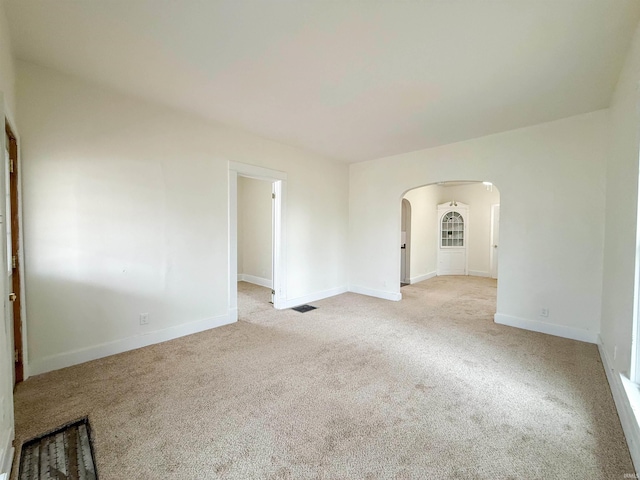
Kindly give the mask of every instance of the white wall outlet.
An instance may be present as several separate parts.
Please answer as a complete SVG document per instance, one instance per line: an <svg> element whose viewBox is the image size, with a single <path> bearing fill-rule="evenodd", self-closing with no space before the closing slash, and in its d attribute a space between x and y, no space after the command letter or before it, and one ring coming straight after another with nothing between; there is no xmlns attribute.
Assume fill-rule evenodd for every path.
<svg viewBox="0 0 640 480"><path fill-rule="evenodd" d="M140 325L148 325L149 323L149 313L140 313L139 318Z"/></svg>
<svg viewBox="0 0 640 480"><path fill-rule="evenodd" d="M545 307L542 307L540 311L540 316L543 317L548 317L549 315L549 309Z"/></svg>

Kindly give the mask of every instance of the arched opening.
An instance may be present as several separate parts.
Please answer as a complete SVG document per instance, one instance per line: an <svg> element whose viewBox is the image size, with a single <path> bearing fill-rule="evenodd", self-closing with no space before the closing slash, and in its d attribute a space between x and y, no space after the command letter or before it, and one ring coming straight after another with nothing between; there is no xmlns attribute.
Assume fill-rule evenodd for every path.
<svg viewBox="0 0 640 480"><path fill-rule="evenodd" d="M410 256L401 256L401 279L404 272L410 272L403 284L402 293L408 293L407 286L413 287L436 277L447 277L431 283L446 283L449 289L456 288L456 279L466 282L467 288L484 288L488 295L492 295L495 302L499 272L499 243L500 191L489 181L448 181L414 188L406 192L402 199L402 227L410 223L411 229L401 241L410 246ZM410 218L405 220L406 204L410 205ZM407 261L407 266L402 268L402 261ZM429 288L427 283L419 288Z"/></svg>

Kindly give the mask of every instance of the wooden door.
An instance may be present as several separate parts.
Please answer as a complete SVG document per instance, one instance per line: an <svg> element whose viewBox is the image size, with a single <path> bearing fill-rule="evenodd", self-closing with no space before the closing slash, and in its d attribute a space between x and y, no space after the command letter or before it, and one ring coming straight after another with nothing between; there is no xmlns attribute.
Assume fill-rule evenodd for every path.
<svg viewBox="0 0 640 480"><path fill-rule="evenodd" d="M8 160L5 170L8 176L7 189L7 240L8 284L11 289L10 299L12 303L10 310L13 317L13 339L15 372L14 383L24 381L24 373L21 310L21 288L19 262L19 224L18 183L18 147L17 140L10 127L7 123L5 129L7 137L8 154Z"/></svg>

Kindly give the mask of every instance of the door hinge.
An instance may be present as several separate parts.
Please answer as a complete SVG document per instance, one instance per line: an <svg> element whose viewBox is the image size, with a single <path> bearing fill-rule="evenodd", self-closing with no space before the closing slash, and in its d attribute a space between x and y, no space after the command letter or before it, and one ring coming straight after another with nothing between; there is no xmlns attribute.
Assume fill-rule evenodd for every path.
<svg viewBox="0 0 640 480"><path fill-rule="evenodd" d="M12 268L15 269L17 268L17 257L18 256L14 255L12 257Z"/></svg>
<svg viewBox="0 0 640 480"><path fill-rule="evenodd" d="M275 199L276 198L276 194L274 193L272 193L272 199Z"/></svg>
<svg viewBox="0 0 640 480"><path fill-rule="evenodd" d="M18 363L19 361L19 353L17 349L15 349L14 352L14 363Z"/></svg>
<svg viewBox="0 0 640 480"><path fill-rule="evenodd" d="M9 164L10 173L14 173L14 160L12 159L10 159L10 166Z"/></svg>

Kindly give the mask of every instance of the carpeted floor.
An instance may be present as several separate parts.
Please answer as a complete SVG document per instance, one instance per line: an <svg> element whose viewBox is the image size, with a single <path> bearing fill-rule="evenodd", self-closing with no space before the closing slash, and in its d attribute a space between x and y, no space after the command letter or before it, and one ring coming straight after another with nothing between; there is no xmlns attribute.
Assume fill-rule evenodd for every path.
<svg viewBox="0 0 640 480"><path fill-rule="evenodd" d="M349 293L313 303L319 309L306 313L272 310L268 290L241 282L239 323L32 378L19 386L16 395L16 435L19 442L86 414L92 424L97 467L100 479L433 479L448 478L495 479L620 479L634 471L596 346L494 324L496 281L471 277L438 277L402 288L403 300L395 303Z"/></svg>

